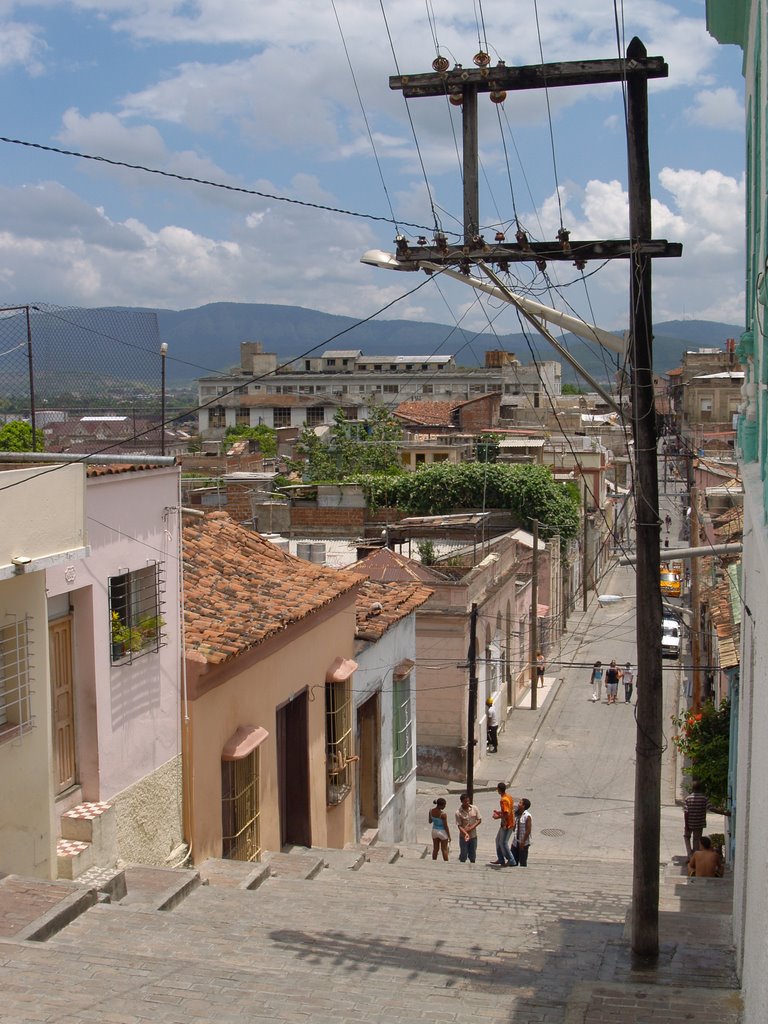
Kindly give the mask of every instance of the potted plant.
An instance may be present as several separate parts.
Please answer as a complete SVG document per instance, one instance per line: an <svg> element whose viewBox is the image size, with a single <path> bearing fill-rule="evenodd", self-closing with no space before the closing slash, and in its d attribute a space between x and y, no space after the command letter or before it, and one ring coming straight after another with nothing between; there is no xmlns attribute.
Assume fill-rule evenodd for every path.
<svg viewBox="0 0 768 1024"><path fill-rule="evenodd" d="M137 627L142 643L153 643L159 640L161 630L165 624L165 620L159 614L146 616L139 620Z"/></svg>
<svg viewBox="0 0 768 1024"><path fill-rule="evenodd" d="M128 652L135 652L141 649L142 639L140 631L122 621L117 611L112 611L111 616L111 631L112 661L118 660Z"/></svg>

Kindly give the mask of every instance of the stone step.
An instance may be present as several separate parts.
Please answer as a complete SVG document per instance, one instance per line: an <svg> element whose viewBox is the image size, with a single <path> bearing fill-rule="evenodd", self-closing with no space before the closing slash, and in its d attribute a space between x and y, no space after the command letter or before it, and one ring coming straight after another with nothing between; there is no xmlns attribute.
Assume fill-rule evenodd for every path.
<svg viewBox="0 0 768 1024"><path fill-rule="evenodd" d="M60 879L74 880L94 866L94 853L93 846L90 842L68 839L58 839L56 848L57 860L57 872Z"/></svg>

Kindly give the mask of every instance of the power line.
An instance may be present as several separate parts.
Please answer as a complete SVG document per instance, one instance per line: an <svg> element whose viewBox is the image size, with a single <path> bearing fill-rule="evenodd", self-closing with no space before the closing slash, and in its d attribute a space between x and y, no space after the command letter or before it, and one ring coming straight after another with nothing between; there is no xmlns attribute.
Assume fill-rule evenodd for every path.
<svg viewBox="0 0 768 1024"><path fill-rule="evenodd" d="M393 218L350 210L293 198L240 186L236 186L214 181L109 158L99 155L90 154L29 141L0 136L0 142L31 148L38 150L133 170L190 183L270 200L333 213L380 222L390 223L397 226L397 222ZM434 229L421 224L403 221L402 225L424 231L430 231Z"/></svg>

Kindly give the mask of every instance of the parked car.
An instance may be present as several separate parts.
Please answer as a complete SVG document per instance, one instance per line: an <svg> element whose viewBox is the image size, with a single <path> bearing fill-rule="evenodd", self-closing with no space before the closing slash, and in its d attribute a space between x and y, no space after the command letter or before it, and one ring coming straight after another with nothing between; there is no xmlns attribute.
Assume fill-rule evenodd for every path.
<svg viewBox="0 0 768 1024"><path fill-rule="evenodd" d="M661 641L662 651L662 657L678 659L680 654L681 634L681 625L679 621L671 616L665 616L662 621L662 637Z"/></svg>

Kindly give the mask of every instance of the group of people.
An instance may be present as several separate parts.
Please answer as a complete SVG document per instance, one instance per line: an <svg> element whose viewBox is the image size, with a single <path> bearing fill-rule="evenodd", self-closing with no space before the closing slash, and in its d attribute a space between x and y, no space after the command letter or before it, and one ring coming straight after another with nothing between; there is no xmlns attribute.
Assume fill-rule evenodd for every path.
<svg viewBox="0 0 768 1024"><path fill-rule="evenodd" d="M603 668L602 662L598 660L594 664L590 678L590 683L593 687L592 702L601 702L603 681L605 685L608 704L616 704L619 685L622 682L624 686L625 702L630 704L635 685L635 677L631 663L627 662L624 668L619 668L613 659L607 669Z"/></svg>
<svg viewBox="0 0 768 1024"><path fill-rule="evenodd" d="M493 816L499 823L496 839L496 860L489 863L494 866L527 866L529 849L531 840L532 818L530 813L531 801L527 798L521 798L515 807L513 799L506 792L506 784L501 782L496 786L500 799L499 809L493 811ZM482 821L477 807L473 804L469 793L465 792L460 795L460 804L455 813L455 820L459 835L460 850L459 861L475 863L477 851L477 830ZM445 798L439 797L434 802L428 816L433 843L432 859L436 861L440 852L444 861L449 860L449 846L451 839Z"/></svg>
<svg viewBox="0 0 768 1024"><path fill-rule="evenodd" d="M686 848L688 872L689 876L698 877L722 877L724 869L723 859L719 849L715 848L709 836L702 835L706 825L708 801L700 781L694 780L690 794L683 801L684 825L684 839Z"/></svg>

